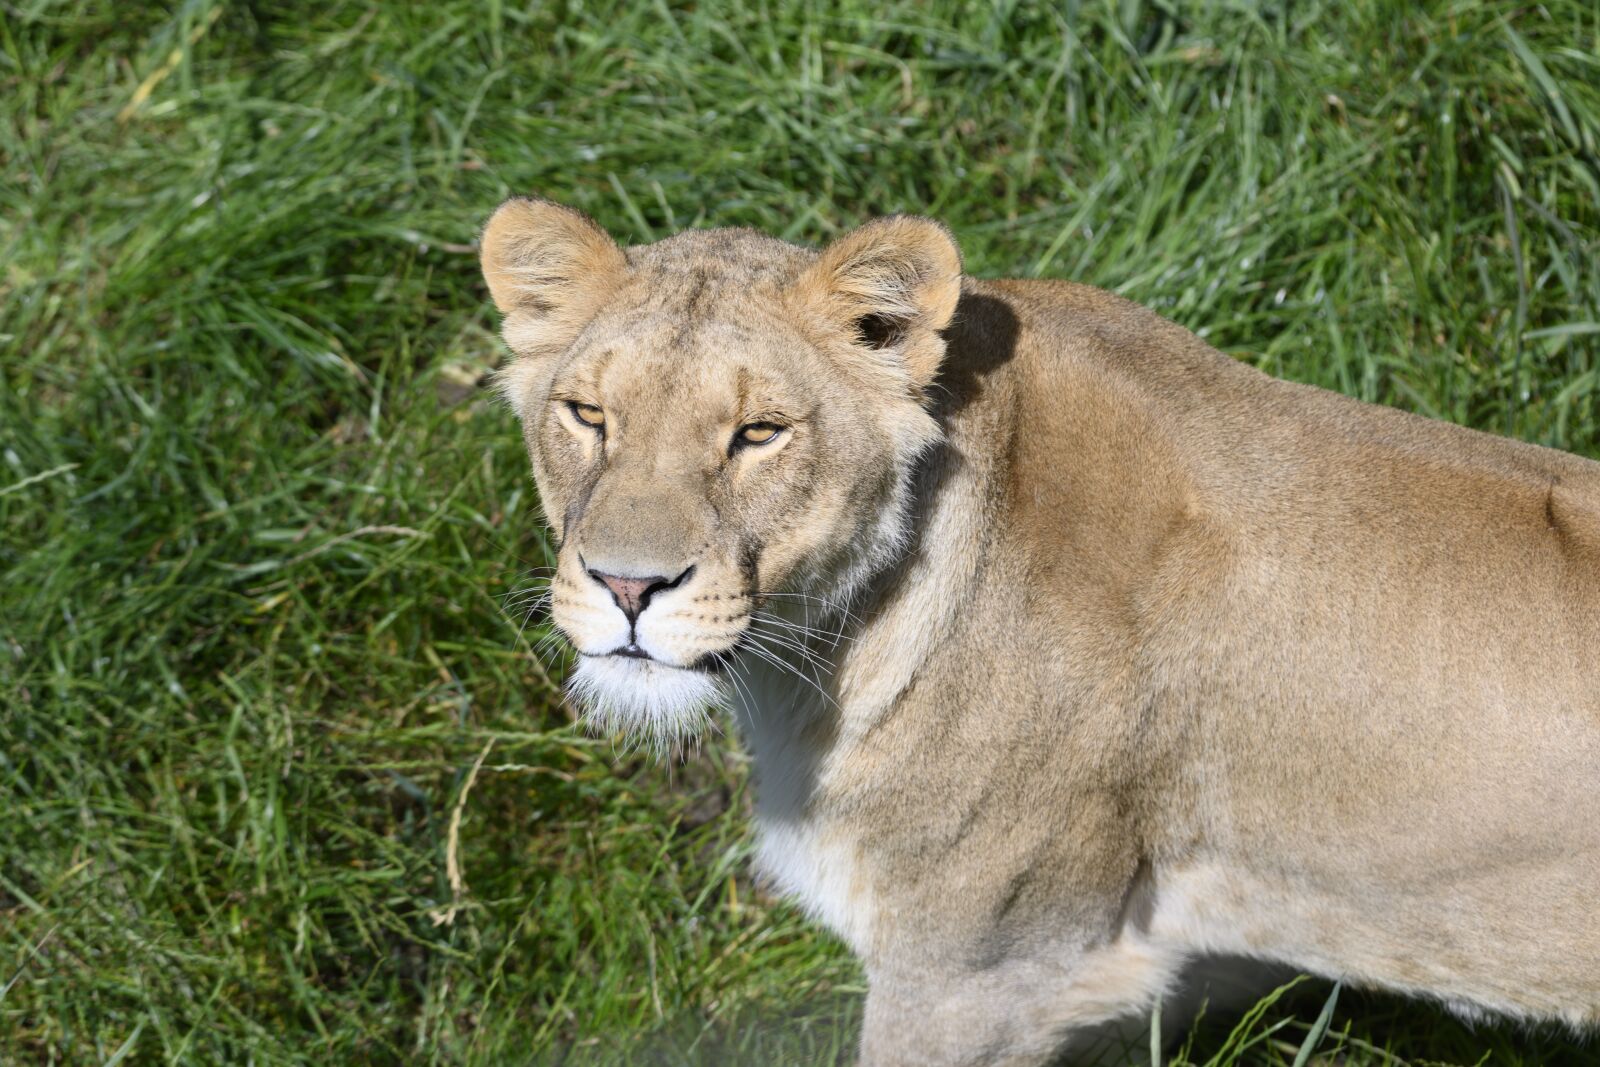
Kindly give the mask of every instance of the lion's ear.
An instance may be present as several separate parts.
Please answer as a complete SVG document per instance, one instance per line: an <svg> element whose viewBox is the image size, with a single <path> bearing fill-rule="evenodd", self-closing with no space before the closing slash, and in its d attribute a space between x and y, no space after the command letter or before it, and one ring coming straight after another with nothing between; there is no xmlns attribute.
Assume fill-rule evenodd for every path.
<svg viewBox="0 0 1600 1067"><path fill-rule="evenodd" d="M504 331L507 343L518 353L569 342L596 313L622 279L628 267L622 250L602 228L583 213L539 198L515 198L502 204L487 223L481 239L480 265L496 307L506 316Z"/></svg>
<svg viewBox="0 0 1600 1067"><path fill-rule="evenodd" d="M794 291L802 306L841 334L854 351L900 367L919 391L933 381L944 354L944 343L939 333L952 319L961 292L961 257L950 231L933 220L912 216L894 216L871 221L828 245L800 279Z"/></svg>

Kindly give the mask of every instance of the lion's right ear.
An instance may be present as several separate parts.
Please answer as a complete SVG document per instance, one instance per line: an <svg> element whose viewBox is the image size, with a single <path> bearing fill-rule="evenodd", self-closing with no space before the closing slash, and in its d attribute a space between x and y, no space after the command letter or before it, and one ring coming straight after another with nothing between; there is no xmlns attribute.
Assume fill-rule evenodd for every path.
<svg viewBox="0 0 1600 1067"><path fill-rule="evenodd" d="M502 203L487 223L480 244L480 266L496 307L505 315L504 334L507 343L518 355L569 343L601 307L625 275L628 266L621 248L601 227L583 213L539 198L516 198Z"/></svg>

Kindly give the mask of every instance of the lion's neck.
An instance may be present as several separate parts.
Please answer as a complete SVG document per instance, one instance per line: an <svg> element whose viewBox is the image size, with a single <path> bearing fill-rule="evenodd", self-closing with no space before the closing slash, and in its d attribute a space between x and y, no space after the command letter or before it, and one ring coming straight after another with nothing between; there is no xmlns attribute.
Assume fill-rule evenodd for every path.
<svg viewBox="0 0 1600 1067"><path fill-rule="evenodd" d="M958 629L978 585L991 541L989 525L998 460L993 427L948 425L946 443L927 456L913 486L910 545L896 565L876 578L844 613L822 622L807 617L803 599L773 608L792 625L811 629L803 649L768 646L778 661L745 659L735 689L740 723L755 764L758 867L778 888L864 953L870 945L873 909L858 864L858 846L834 811L841 778L859 779L850 757L897 704L921 668ZM795 630L785 630L790 641L798 640Z"/></svg>

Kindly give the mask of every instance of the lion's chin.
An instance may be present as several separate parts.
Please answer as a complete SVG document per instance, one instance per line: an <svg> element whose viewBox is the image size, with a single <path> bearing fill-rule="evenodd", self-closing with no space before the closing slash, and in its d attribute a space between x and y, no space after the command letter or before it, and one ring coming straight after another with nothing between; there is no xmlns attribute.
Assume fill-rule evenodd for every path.
<svg viewBox="0 0 1600 1067"><path fill-rule="evenodd" d="M616 655L581 656L568 682L569 694L582 711L586 726L600 734L622 733L638 740L662 754L696 739L711 725L710 710L727 702L721 680L709 670L675 667L653 660Z"/></svg>

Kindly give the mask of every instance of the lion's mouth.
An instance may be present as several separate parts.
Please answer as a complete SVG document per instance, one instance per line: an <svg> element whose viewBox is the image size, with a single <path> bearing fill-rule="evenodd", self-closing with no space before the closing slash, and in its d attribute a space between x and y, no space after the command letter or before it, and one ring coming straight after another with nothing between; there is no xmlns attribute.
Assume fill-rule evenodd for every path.
<svg viewBox="0 0 1600 1067"><path fill-rule="evenodd" d="M719 674L727 670L734 656L738 651L737 647L706 654L688 664L671 663L649 653L637 643L633 642L616 648L609 652L599 654L579 653L588 658L597 660L616 659L638 660L664 668L703 674Z"/></svg>

